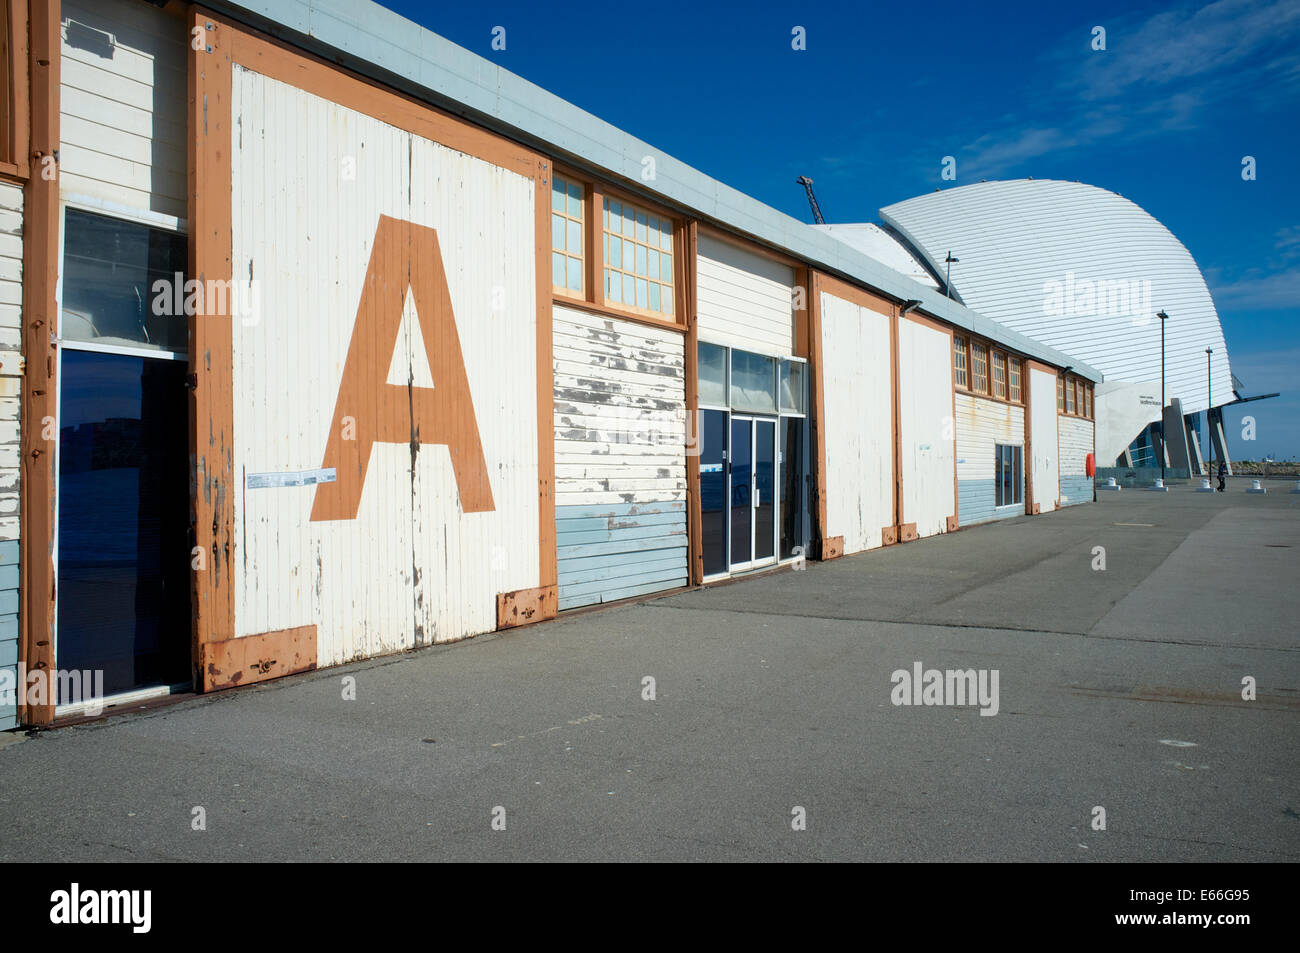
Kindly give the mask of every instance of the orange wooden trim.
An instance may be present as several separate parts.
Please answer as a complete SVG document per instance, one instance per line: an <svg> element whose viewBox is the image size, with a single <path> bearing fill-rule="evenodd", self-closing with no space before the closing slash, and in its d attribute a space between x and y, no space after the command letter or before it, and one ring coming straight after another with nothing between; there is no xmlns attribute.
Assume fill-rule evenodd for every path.
<svg viewBox="0 0 1300 953"><path fill-rule="evenodd" d="M820 551L820 561L827 561L844 556L844 536L837 536L835 537L824 537L821 542Z"/></svg>
<svg viewBox="0 0 1300 953"><path fill-rule="evenodd" d="M497 594L497 629L501 630L540 622L555 618L558 604L557 586L555 584Z"/></svg>
<svg viewBox="0 0 1300 953"><path fill-rule="evenodd" d="M881 533L883 546L889 546L897 544L898 540L898 527L891 525L882 527Z"/></svg>
<svg viewBox="0 0 1300 953"><path fill-rule="evenodd" d="M9 162L0 162L0 177L9 180L15 180L16 184L21 184L28 176L28 170L25 168L20 168L17 164Z"/></svg>
<svg viewBox="0 0 1300 953"><path fill-rule="evenodd" d="M240 562L235 551L233 505L239 486L233 464L232 326L228 317L217 315L191 315L189 321L188 363L194 385L189 398L194 544L206 552L205 568L192 572L192 655L196 668L196 688L201 690L212 681L206 669L208 645L235 638L233 573ZM232 278L231 47L239 32L205 10L195 7L189 16L190 33L204 38L203 48L196 50L188 43L188 163L189 275L200 281L224 281Z"/></svg>
<svg viewBox="0 0 1300 953"><path fill-rule="evenodd" d="M233 62L263 75L453 149L487 161L528 178L533 178L538 154L511 141L466 122L429 104L401 94L344 68L297 49L283 42L256 34L205 13L205 19L220 23L230 37L229 54Z"/></svg>
<svg viewBox="0 0 1300 953"><path fill-rule="evenodd" d="M893 460L893 509L895 525L902 525L904 516L903 511L901 429L901 370L898 308L893 308L889 324L890 330L891 384L891 421Z"/></svg>
<svg viewBox="0 0 1300 953"><path fill-rule="evenodd" d="M1024 449L1022 457L1022 466L1024 473L1025 488L1024 493L1025 509L1026 515L1033 515L1038 511L1034 501L1032 419L1032 401L1031 366L1038 363L1026 359L1022 368L1022 388L1024 425L1023 430Z"/></svg>
<svg viewBox="0 0 1300 953"><path fill-rule="evenodd" d="M693 221L679 226L681 234L677 242L682 249L676 275L681 275L686 325L685 356L687 431L686 438L689 582L693 585L701 585L704 573L702 539L702 503L700 495L699 457L701 450L701 434L698 392L698 340L696 264L697 223Z"/></svg>
<svg viewBox="0 0 1300 953"><path fill-rule="evenodd" d="M728 243L793 269L797 272L806 267L806 263L801 260L789 256L779 251L758 243L748 237L727 231L707 223L701 222L698 227L701 233L711 238Z"/></svg>
<svg viewBox="0 0 1300 953"><path fill-rule="evenodd" d="M60 206L57 162L55 178L29 177L24 188L24 222L22 316L22 344L27 373L21 378L20 581L20 621L19 658L29 672L51 673L55 667L54 638L56 594L53 551L55 498L54 445L41 438L44 417L57 418L57 356L53 341L57 326L56 292L59 269ZM60 140L61 0L32 0L30 7L30 68L31 122L31 153L35 161L58 152ZM53 721L55 698L45 705L29 706L24 703L25 686L18 686L18 717L24 724L45 725Z"/></svg>
<svg viewBox="0 0 1300 953"><path fill-rule="evenodd" d="M890 300L865 289L824 273L816 272L818 282L822 290L834 296L887 316L894 316L897 312L896 305Z"/></svg>
<svg viewBox="0 0 1300 953"><path fill-rule="evenodd" d="M536 393L538 429L538 514L539 586L554 589L558 580L558 564L555 485L554 370L552 298L549 293L551 286L550 190L552 171L549 160L539 156L534 159L534 188L537 254L536 269L537 296L536 307L536 362L537 370Z"/></svg>
<svg viewBox="0 0 1300 953"><path fill-rule="evenodd" d="M8 150L3 170L24 179L30 174L30 141L33 134L31 112L33 104L29 87L31 61L29 51L29 13L27 0L9 0L6 26L9 49L8 63L0 65L7 70L8 104L8 126L3 132ZM34 18L31 23L33 38L37 24Z"/></svg>
<svg viewBox="0 0 1300 953"><path fill-rule="evenodd" d="M1032 358L1023 358L1024 368L1027 371L1031 369L1035 370L1055 376L1059 374L1058 369L1050 365Z"/></svg>
<svg viewBox="0 0 1300 953"><path fill-rule="evenodd" d="M950 372L947 376L950 388L952 415L950 419L953 468L953 488L954 492L953 503L954 508L953 515L947 518L946 532L952 532L958 528L959 518L960 496L958 470L956 397L957 389L952 371L952 350L955 345L955 336L953 329L949 328L948 332L950 340L948 359Z"/></svg>
<svg viewBox="0 0 1300 953"><path fill-rule="evenodd" d="M605 284L603 275L604 265L603 249L604 245L603 210L604 193L598 184L586 184L588 199L588 238L587 273L589 277L586 300L604 307Z"/></svg>
<svg viewBox="0 0 1300 953"><path fill-rule="evenodd" d="M554 305L565 307L597 315L629 321L665 330L684 334L687 330L685 324L675 320L655 318L649 313L638 312L582 300L576 297L557 293L551 294L551 300ZM549 274L547 281L548 287L550 282ZM675 300L674 307L679 307ZM678 292L674 289L675 297Z"/></svg>
<svg viewBox="0 0 1300 953"><path fill-rule="evenodd" d="M825 540L828 534L827 499L827 468L825 420L825 396L820 297L822 276L814 270L810 270L808 298L808 329L810 358L809 362L811 415L812 461L815 470L814 479L816 518L814 528L814 540Z"/></svg>
<svg viewBox="0 0 1300 953"><path fill-rule="evenodd" d="M952 326L939 320L915 311L910 311L900 316L909 320L948 335L950 339L950 348L951 346L951 340L954 335L954 330ZM948 358L951 360L951 353Z"/></svg>
<svg viewBox="0 0 1300 953"><path fill-rule="evenodd" d="M793 308L793 355L809 361L811 353L809 327L809 306L811 268L801 267L796 270L796 289L802 291L802 307L798 307L798 301Z"/></svg>
<svg viewBox="0 0 1300 953"><path fill-rule="evenodd" d="M918 536L915 522L911 523L904 523L900 525L899 530L900 538L902 542L908 542L916 540Z"/></svg>
<svg viewBox="0 0 1300 953"><path fill-rule="evenodd" d="M1032 509L1032 515L1039 515L1041 512L1041 505L1037 503L1034 503Z"/></svg>
<svg viewBox="0 0 1300 953"><path fill-rule="evenodd" d="M656 202L654 199L643 197L637 193L604 180L587 178L598 186L603 195L615 201L636 206L661 218L669 219L675 227L679 222L685 220L682 212L673 210Z"/></svg>
<svg viewBox="0 0 1300 953"><path fill-rule="evenodd" d="M200 691L208 692L237 687L317 669L317 626L313 624L287 629L205 643L201 647L200 663L201 675Z"/></svg>
<svg viewBox="0 0 1300 953"><path fill-rule="evenodd" d="M959 520L957 515L946 517L946 532L953 532L959 529Z"/></svg>

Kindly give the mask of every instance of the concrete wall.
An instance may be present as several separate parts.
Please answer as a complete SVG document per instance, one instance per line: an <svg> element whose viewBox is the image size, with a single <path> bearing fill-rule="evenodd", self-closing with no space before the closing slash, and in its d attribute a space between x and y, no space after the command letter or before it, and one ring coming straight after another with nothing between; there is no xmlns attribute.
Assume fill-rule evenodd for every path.
<svg viewBox="0 0 1300 953"><path fill-rule="evenodd" d="M1025 514L1024 503L996 507L995 470L995 445L1024 446L1024 428L1025 412L1022 406L981 398L959 392L956 396L956 421L959 521L962 527Z"/></svg>
<svg viewBox="0 0 1300 953"><path fill-rule="evenodd" d="M554 314L556 513L560 610L687 585L687 578L684 336L680 333L556 306Z"/></svg>
<svg viewBox="0 0 1300 953"><path fill-rule="evenodd" d="M1093 480L1085 473L1086 456L1093 451L1093 421L1061 415L1058 419L1060 466L1061 470L1060 487L1060 501L1062 506L1093 501Z"/></svg>
<svg viewBox="0 0 1300 953"><path fill-rule="evenodd" d="M953 410L952 334L905 317L899 319L900 435L902 523L915 523L917 535L923 537L946 532L948 519L957 512L954 481L955 451L951 421Z"/></svg>
<svg viewBox="0 0 1300 953"><path fill-rule="evenodd" d="M187 34L182 18L137 0L64 0L61 79L60 182L62 194L83 196L126 207L152 211L183 218L186 214L187 169L186 126L187 78L186 72Z"/></svg>
<svg viewBox="0 0 1300 953"><path fill-rule="evenodd" d="M18 653L18 592L20 523L19 512L19 460L21 388L21 333L23 226L23 190L19 185L0 182L0 671L16 672ZM16 705L0 703L0 731L16 724Z"/></svg>
<svg viewBox="0 0 1300 953"><path fill-rule="evenodd" d="M1059 497L1059 473L1056 375L1030 367L1029 371L1030 401L1030 416L1029 425L1032 450L1032 478L1033 502L1043 513L1053 509Z"/></svg>
<svg viewBox="0 0 1300 953"><path fill-rule="evenodd" d="M260 276L260 319L233 321L234 471L242 475L323 469L330 445L362 470L340 466L336 484L244 489L233 501L239 568L236 580L236 636L316 624L320 666L494 630L497 594L539 586L536 215L533 179L402 130L244 68L235 66L233 82L233 274ZM416 403L436 400L462 373L469 395L453 398L446 417L410 410L405 425L420 443L395 431L363 456L340 423L350 417L358 434L373 428L387 387L400 388ZM383 215L398 224L405 245L381 248ZM344 381L345 364L361 355L362 386L351 392ZM377 265L398 265L367 281L373 251ZM342 177L343 157L355 160L355 179ZM439 247L427 248L431 229Z"/></svg>
<svg viewBox="0 0 1300 953"><path fill-rule="evenodd" d="M882 528L893 525L893 455L891 407L890 317L823 291L820 298L824 418L820 425L825 438L827 536L843 536L845 554L882 546Z"/></svg>

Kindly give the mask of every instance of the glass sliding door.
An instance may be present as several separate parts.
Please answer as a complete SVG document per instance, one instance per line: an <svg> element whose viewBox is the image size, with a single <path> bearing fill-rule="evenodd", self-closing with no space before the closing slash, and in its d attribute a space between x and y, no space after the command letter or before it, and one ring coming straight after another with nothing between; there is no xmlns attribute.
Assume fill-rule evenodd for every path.
<svg viewBox="0 0 1300 953"><path fill-rule="evenodd" d="M801 553L806 549L807 527L807 492L805 438L805 419L783 416L780 421L781 431L779 463L781 476L779 508L780 520L779 553L781 559L789 559L795 556L795 547L801 547Z"/></svg>
<svg viewBox="0 0 1300 953"><path fill-rule="evenodd" d="M754 473L753 448L753 418L732 415L731 421L731 436L729 458L730 565L733 570L748 569L753 560L753 477Z"/></svg>
<svg viewBox="0 0 1300 953"><path fill-rule="evenodd" d="M754 423L754 543L753 560L755 564L771 563L776 559L776 420L758 418Z"/></svg>
<svg viewBox="0 0 1300 953"><path fill-rule="evenodd" d="M723 410L700 410L700 497L703 564L703 572L707 576L725 573L728 568L728 476L726 471L728 414Z"/></svg>

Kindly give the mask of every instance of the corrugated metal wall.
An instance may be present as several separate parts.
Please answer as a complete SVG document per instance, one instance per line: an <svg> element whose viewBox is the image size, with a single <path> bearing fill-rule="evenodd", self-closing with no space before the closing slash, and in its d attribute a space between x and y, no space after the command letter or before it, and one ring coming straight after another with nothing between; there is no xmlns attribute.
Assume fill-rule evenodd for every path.
<svg viewBox="0 0 1300 953"><path fill-rule="evenodd" d="M556 306L554 313L556 511L560 610L621 599L688 584L686 497L684 336L679 333Z"/></svg>
<svg viewBox="0 0 1300 953"><path fill-rule="evenodd" d="M234 503L238 561L235 633L240 636L317 623L319 664L325 665L495 629L497 594L539 585L535 211L534 180L435 143L237 66L233 82L234 275L260 281L260 321L233 323L235 465L240 475L321 468L376 229L381 214L436 229L495 509L464 513L446 445L374 444L356 518L310 522L316 488L309 486L243 490ZM390 303L405 314L387 379L418 385L430 372L418 343L413 298ZM357 419L375 408L359 406Z"/></svg>
<svg viewBox="0 0 1300 953"><path fill-rule="evenodd" d="M824 390L824 430L826 465L827 536L843 536L845 554L883 546L882 528L893 524L893 466L890 339L890 317L822 291L820 298L822 361L821 379Z"/></svg>
<svg viewBox="0 0 1300 953"><path fill-rule="evenodd" d="M1060 482L1060 501L1063 506L1093 501L1093 480L1086 475L1086 456L1093 451L1093 422L1087 419L1058 415L1059 452L1061 473Z"/></svg>
<svg viewBox="0 0 1300 953"><path fill-rule="evenodd" d="M950 425L953 412L952 335L911 319L899 318L900 436L902 522L916 524L917 536L923 537L946 532L948 518L956 512L954 477L955 454L954 433Z"/></svg>
<svg viewBox="0 0 1300 953"><path fill-rule="evenodd" d="M794 269L778 262L707 234L699 235L697 293L698 329L700 340L770 356L791 356L793 347L793 303Z"/></svg>
<svg viewBox="0 0 1300 953"><path fill-rule="evenodd" d="M980 398L959 392L956 396L956 421L959 521L962 527L992 520L1024 515L1024 503L996 507L995 478L995 445L1024 446L1024 407ZM1022 473L1022 495L1024 486Z"/></svg>
<svg viewBox="0 0 1300 953"><path fill-rule="evenodd" d="M1032 450L1032 478L1033 502L1044 512L1051 511L1058 499L1058 484L1059 472L1056 375L1029 367L1030 407L1029 433Z"/></svg>
<svg viewBox="0 0 1300 953"><path fill-rule="evenodd" d="M186 215L187 168L186 129L186 32L181 18L138 0L64 0L61 78L60 183L63 193L89 196L120 205L182 217Z"/></svg>
<svg viewBox="0 0 1300 953"><path fill-rule="evenodd" d="M20 377L23 238L23 191L21 186L3 181L0 185L0 670L16 673L18 642L19 541L20 537L19 492L21 381ZM16 725L16 705L0 701L0 731Z"/></svg>

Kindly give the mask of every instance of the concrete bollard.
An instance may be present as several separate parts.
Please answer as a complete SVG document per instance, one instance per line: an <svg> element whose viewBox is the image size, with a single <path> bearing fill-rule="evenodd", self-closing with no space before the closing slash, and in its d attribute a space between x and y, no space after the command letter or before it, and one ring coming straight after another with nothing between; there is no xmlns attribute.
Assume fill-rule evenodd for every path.
<svg viewBox="0 0 1300 953"><path fill-rule="evenodd" d="M1111 491L1118 491L1122 490L1122 487L1116 483L1116 479L1113 477L1108 477L1106 484L1097 487L1097 489ZM1297 483L1298 487L1300 487L1300 483Z"/></svg>
<svg viewBox="0 0 1300 953"><path fill-rule="evenodd" d="M1165 486L1163 478L1156 478L1153 486L1149 488L1150 491L1161 492L1168 492L1168 487Z"/></svg>
<svg viewBox="0 0 1300 953"><path fill-rule="evenodd" d="M1256 479L1252 481L1252 486L1245 491L1249 494L1266 494L1268 489L1261 487L1261 480Z"/></svg>
<svg viewBox="0 0 1300 953"><path fill-rule="evenodd" d="M1211 493L1215 492L1211 485L1209 478L1202 478L1201 485L1197 490L1197 492L1206 493Z"/></svg>

